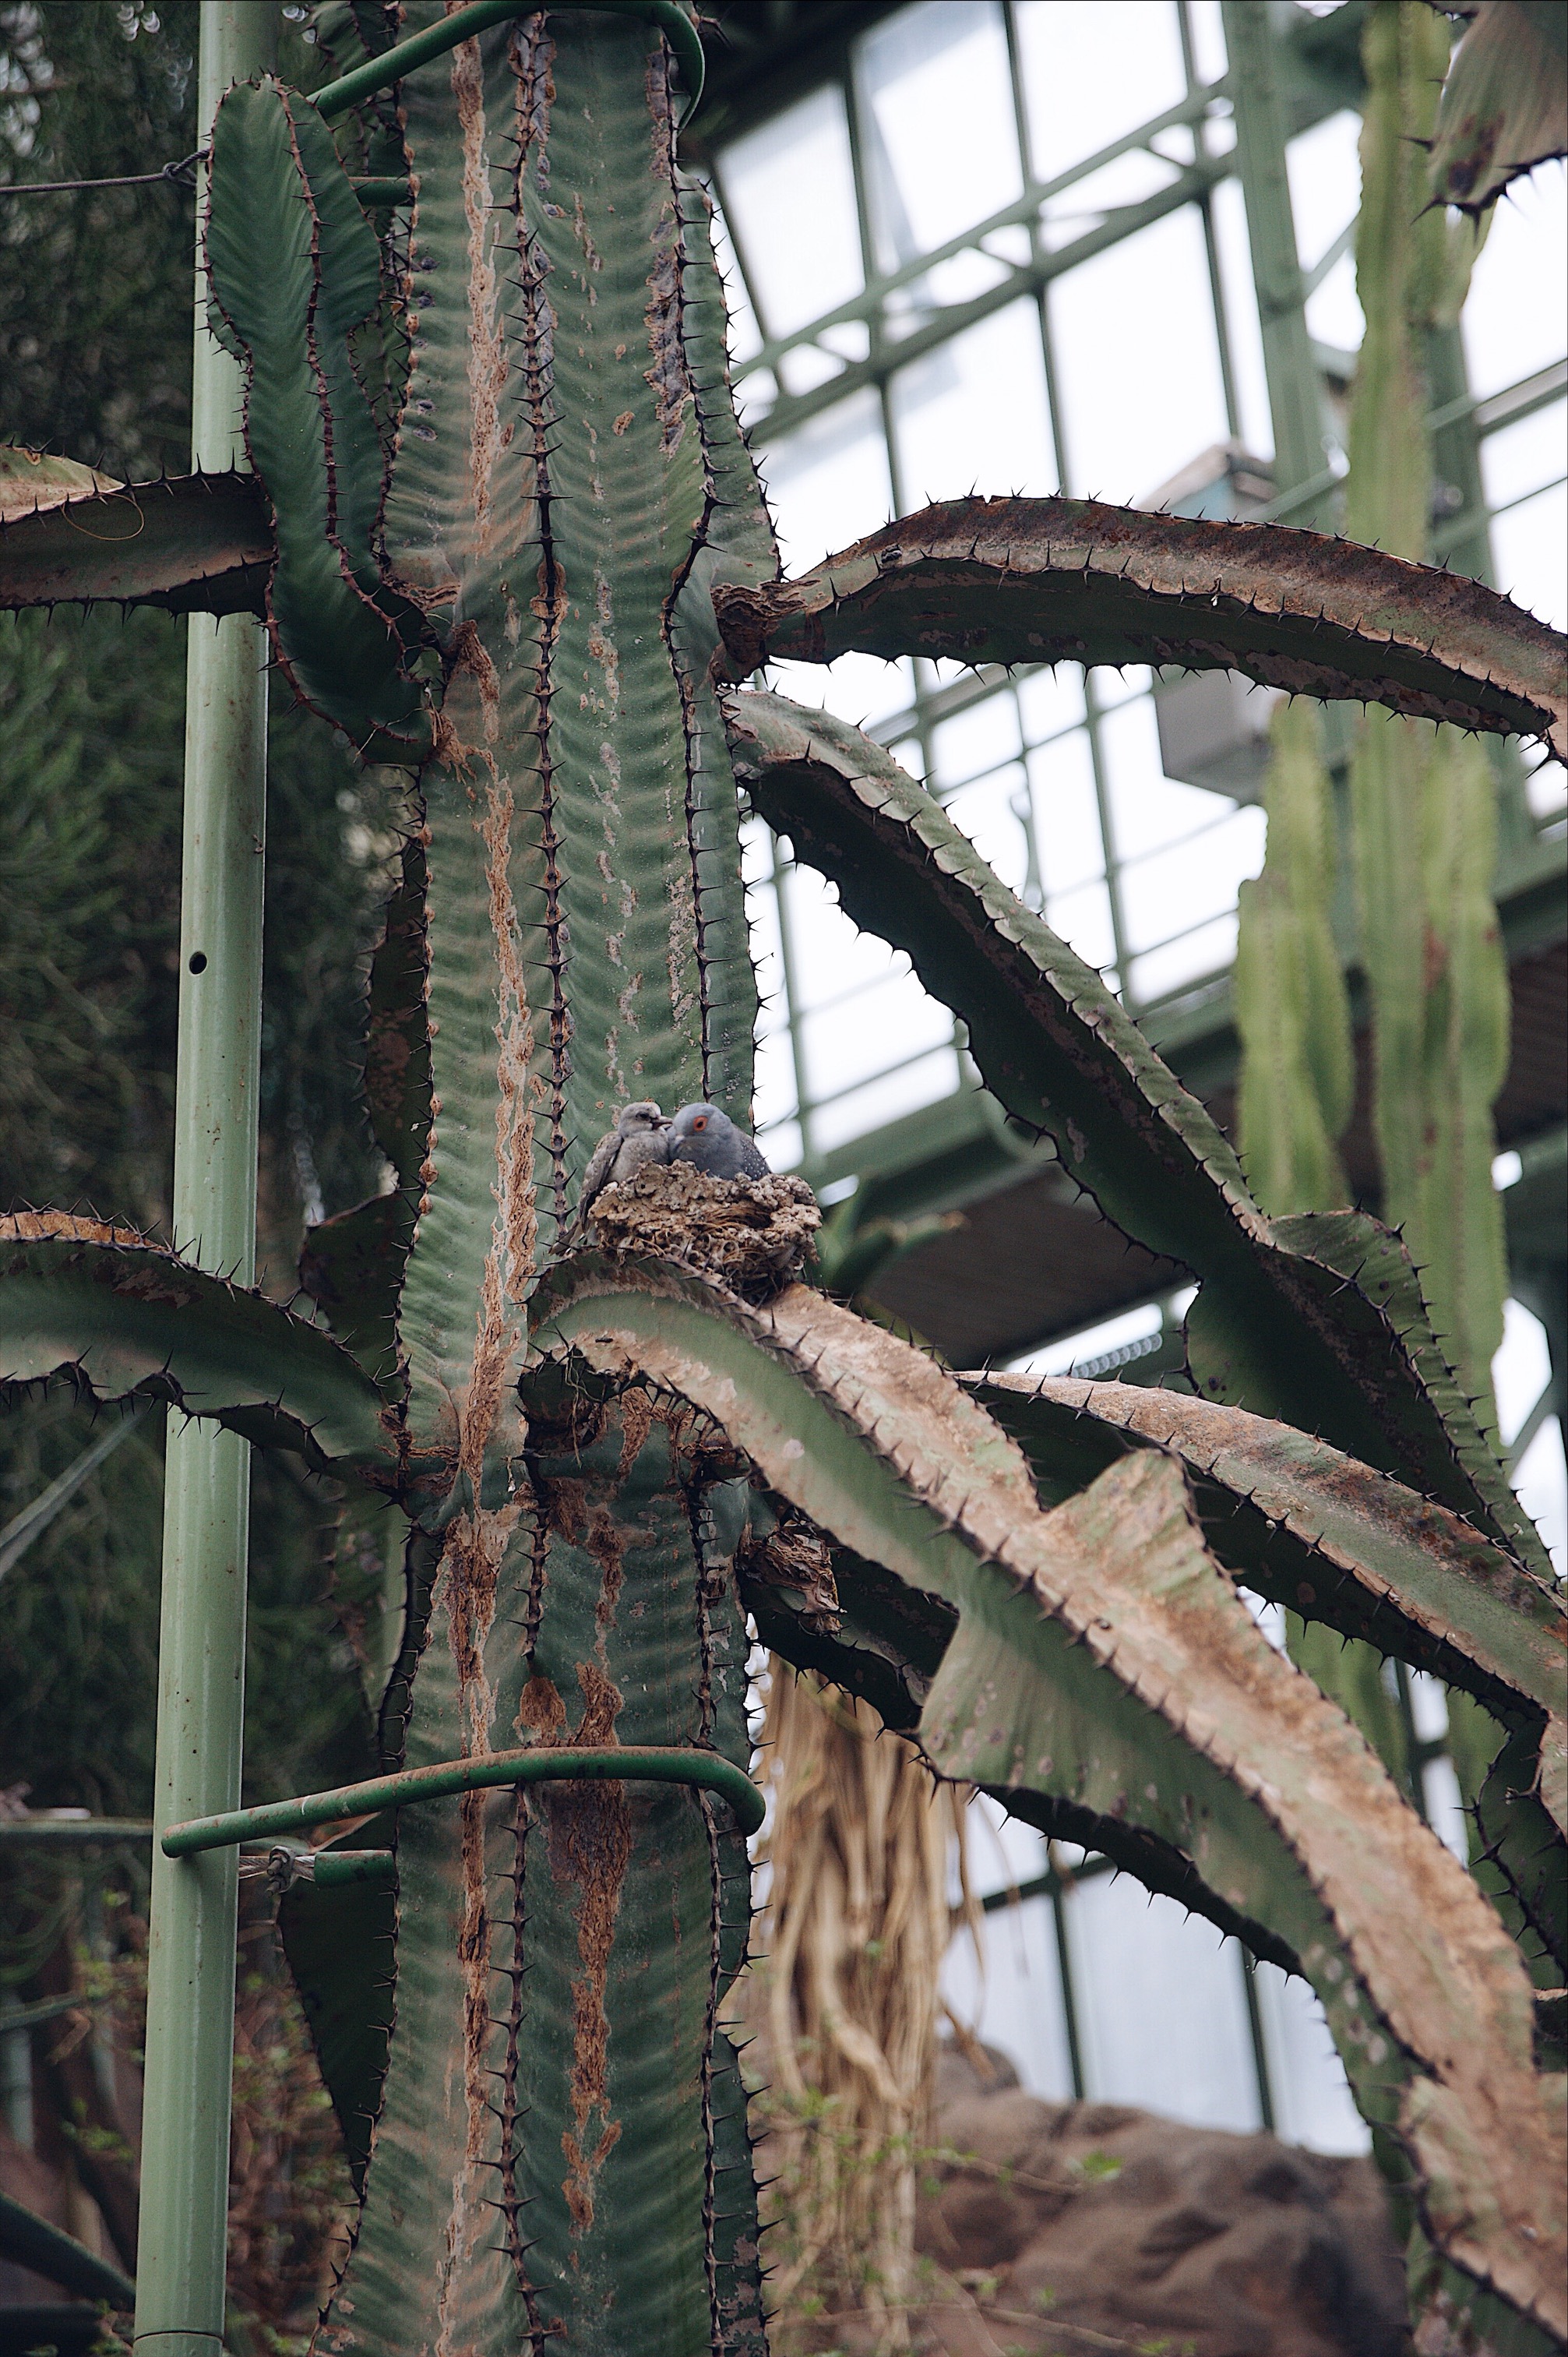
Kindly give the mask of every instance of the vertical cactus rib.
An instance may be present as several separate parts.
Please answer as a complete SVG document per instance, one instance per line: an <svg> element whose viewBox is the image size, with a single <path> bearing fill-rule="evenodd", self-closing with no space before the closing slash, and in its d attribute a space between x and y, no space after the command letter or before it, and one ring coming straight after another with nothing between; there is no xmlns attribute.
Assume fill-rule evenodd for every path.
<svg viewBox="0 0 1568 2357"><path fill-rule="evenodd" d="M1262 876L1240 886L1234 1000L1241 1049L1237 1139L1251 1190L1266 1211L1281 1215L1330 1210L1351 1200L1337 1146L1353 1110L1355 1070L1348 1002L1331 923L1331 900L1337 866L1331 781L1322 758L1320 716L1309 703L1282 705L1272 718L1269 768L1264 791L1268 831L1266 858Z"/></svg>
<svg viewBox="0 0 1568 2357"><path fill-rule="evenodd" d="M743 2098L732 2059L716 2029L716 2004L745 1948L745 1842L714 1823L701 1795L642 1785L532 1787L521 2077L529 2117L516 2168L532 2243L528 2262L542 2317L561 2319L566 2347L606 2357L635 2349L682 2356L750 2357L745 2320L757 2309L755 2244L722 2233L713 2197L720 2109L727 2115ZM726 1558L710 1550L697 1474L688 1462L690 1416L659 1409L633 1387L558 1436L540 1414L529 1465L550 1535L543 1573L544 1603L517 1717L524 1742L707 1743L745 1760L745 1634Z"/></svg>
<svg viewBox="0 0 1568 2357"><path fill-rule="evenodd" d="M514 206L521 57L506 29L453 50L448 69L413 78L404 91L404 133L417 188L411 235L412 369L383 519L387 567L438 632L446 678L435 755L421 775L431 1115L419 1176L419 1219L404 1279L401 1328L411 1376L410 1419L476 1486L488 1453L510 1454L502 1405L536 1252L538 1193L551 1189L549 1143L535 1137L535 1111L551 1089L550 1047L534 1015L530 980L546 963L540 809L541 680L548 620L537 609L543 543L533 421L524 373L513 368L503 270ZM462 167L448 161L456 113Z"/></svg>
<svg viewBox="0 0 1568 2357"><path fill-rule="evenodd" d="M575 1177L619 1104L638 1095L677 1103L701 1087L696 911L686 838L682 710L663 634L663 608L703 516L703 470L679 327L679 221L669 152L667 63L661 44L639 24L565 15L549 19L554 91L546 139L531 146L521 172L522 230L544 271L552 348L553 423L550 521L560 579L552 713L562 917L566 934L573 1038L566 1126L570 1168Z"/></svg>
<svg viewBox="0 0 1568 2357"><path fill-rule="evenodd" d="M714 251L711 200L700 184L682 175L678 181L683 257L679 296L682 327L706 479L703 523L666 609L666 626L681 693L687 748L687 833L692 859L703 1014L703 1094L750 1125L757 998L736 839L736 790L710 671L718 644L711 596L718 580L768 582L779 575L778 547L749 450L739 429L729 383L726 301Z"/></svg>

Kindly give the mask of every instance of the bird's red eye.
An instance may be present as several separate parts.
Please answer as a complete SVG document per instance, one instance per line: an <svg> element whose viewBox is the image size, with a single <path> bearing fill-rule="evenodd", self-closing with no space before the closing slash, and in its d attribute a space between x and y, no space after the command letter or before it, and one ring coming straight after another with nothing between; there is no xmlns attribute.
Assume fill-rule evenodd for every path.
<svg viewBox="0 0 1568 2357"><path fill-rule="evenodd" d="M693 1120L692 1126L694 1132L705 1129L706 1116L699 1116Z"/></svg>

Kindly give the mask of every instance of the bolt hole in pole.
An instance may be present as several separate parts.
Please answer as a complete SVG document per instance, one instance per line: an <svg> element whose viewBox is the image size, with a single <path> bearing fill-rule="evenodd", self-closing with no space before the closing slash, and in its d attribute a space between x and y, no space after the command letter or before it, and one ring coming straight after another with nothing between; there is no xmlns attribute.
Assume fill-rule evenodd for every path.
<svg viewBox="0 0 1568 2357"><path fill-rule="evenodd" d="M174 1206L175 1241L204 1266L247 1285L253 1280L260 1018L266 708L266 643L253 616L189 617ZM154 1847L134 2346L147 2357L219 2357L222 2348L236 1938L237 1852L178 1860ZM250 1465L248 1444L209 1425L171 1418L166 1448L155 1821L160 1824L235 1806L240 1799ZM276 64L277 10L272 0L204 0L200 26L197 135L205 143L225 89ZM245 467L239 367L209 337L198 244L191 459L197 470ZM204 172L197 203L199 242L207 212Z"/></svg>

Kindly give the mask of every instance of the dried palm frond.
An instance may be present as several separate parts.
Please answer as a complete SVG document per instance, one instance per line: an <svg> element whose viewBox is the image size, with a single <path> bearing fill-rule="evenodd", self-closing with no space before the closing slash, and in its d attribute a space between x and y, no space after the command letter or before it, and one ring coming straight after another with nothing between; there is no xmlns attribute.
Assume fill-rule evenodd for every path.
<svg viewBox="0 0 1568 2357"><path fill-rule="evenodd" d="M885 1727L867 1704L774 1659L762 1738L773 1813L762 1852L770 1877L759 1924L762 1964L755 2025L763 2034L772 2077L766 2105L774 2167L773 2334L781 2357L815 2347L827 2319L863 2316L878 2357L907 2349L914 2284L914 2225L918 2155L929 2142L941 1964L950 1938L950 1862L957 1838L961 1913L974 1916L962 1866L966 1789L936 1784L911 1745Z"/></svg>

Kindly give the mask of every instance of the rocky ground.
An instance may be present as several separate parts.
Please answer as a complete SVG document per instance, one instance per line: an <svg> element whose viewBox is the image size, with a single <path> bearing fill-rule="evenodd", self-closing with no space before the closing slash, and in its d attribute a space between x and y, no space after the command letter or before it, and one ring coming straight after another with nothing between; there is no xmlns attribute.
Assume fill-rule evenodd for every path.
<svg viewBox="0 0 1568 2357"><path fill-rule="evenodd" d="M1378 2175L1369 2160L1321 2158L1264 2134L1240 2135L1188 2127L1133 2108L1102 2104L1052 2104L1023 2093L1001 2060L992 2084L950 2049L941 2066L937 2136L948 2155L928 2174L917 2235L929 2267L929 2300L911 2337L922 2357L1086 2357L1097 2349L1141 2352L1143 2357L1397 2357L1405 2341L1402 2266ZM859 2345L845 2319L824 2343L852 2354Z"/></svg>

